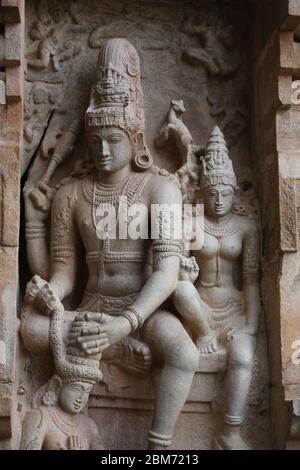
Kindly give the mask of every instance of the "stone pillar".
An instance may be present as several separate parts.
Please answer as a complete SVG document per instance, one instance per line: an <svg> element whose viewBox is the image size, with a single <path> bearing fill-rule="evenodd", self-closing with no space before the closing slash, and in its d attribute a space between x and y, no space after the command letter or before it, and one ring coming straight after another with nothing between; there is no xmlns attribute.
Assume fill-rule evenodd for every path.
<svg viewBox="0 0 300 470"><path fill-rule="evenodd" d="M23 65L24 27L24 0L2 0L0 10L3 33L1 38L0 61L1 70L0 75L0 440L0 448L9 448L16 402L14 398L15 392L15 357L17 330L18 263L19 223L20 201L20 152L23 124L23 85L24 69Z"/></svg>
<svg viewBox="0 0 300 470"><path fill-rule="evenodd" d="M292 360L294 342L300 339L300 324L299 320L300 290L299 216L300 200L300 106L293 103L293 92L292 83L300 77L300 45L297 41L300 22L300 2L292 0L274 2L261 1L257 12L256 35L256 51L254 71L255 115L255 145L254 150L259 177L258 188L262 210L263 250L263 260L262 293L267 329L271 383L271 408L274 448L284 448L289 428L290 419L288 402L300 397L300 369ZM269 15L272 3L272 20L263 24Z"/></svg>

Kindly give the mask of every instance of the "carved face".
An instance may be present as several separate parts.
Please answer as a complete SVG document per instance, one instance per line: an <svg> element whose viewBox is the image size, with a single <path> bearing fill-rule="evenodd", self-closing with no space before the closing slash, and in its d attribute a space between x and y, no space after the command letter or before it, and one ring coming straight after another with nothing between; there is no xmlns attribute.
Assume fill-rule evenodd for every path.
<svg viewBox="0 0 300 470"><path fill-rule="evenodd" d="M64 13L64 3L58 0L54 0L54 1L51 7L51 13L53 20L57 23L63 19Z"/></svg>
<svg viewBox="0 0 300 470"><path fill-rule="evenodd" d="M215 218L223 217L231 211L233 203L234 195L234 190L231 185L218 184L212 187L207 187L204 191L204 204L205 212L209 215Z"/></svg>
<svg viewBox="0 0 300 470"><path fill-rule="evenodd" d="M63 384L61 388L59 393L58 402L61 408L66 412L70 414L76 414L81 412L86 405L88 401L89 395L92 391L93 385L91 384L80 382L72 383Z"/></svg>
<svg viewBox="0 0 300 470"><path fill-rule="evenodd" d="M113 173L123 168L129 164L132 156L132 144L126 132L116 127L109 127L105 128L91 128L88 133L88 138L91 154L95 167L99 171L109 173Z"/></svg>

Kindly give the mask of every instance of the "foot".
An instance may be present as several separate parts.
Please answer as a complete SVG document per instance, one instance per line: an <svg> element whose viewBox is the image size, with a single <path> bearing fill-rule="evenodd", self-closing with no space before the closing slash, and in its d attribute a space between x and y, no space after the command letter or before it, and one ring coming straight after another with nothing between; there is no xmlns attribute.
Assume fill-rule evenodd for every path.
<svg viewBox="0 0 300 470"><path fill-rule="evenodd" d="M213 334L210 335L202 336L197 339L196 344L198 350L200 354L210 354L218 351L218 348L217 337Z"/></svg>
<svg viewBox="0 0 300 470"><path fill-rule="evenodd" d="M216 450L251 450L250 448L242 438L240 432L240 428L238 427L237 431L231 432L226 433L228 432L223 431L219 436L214 439L213 444L213 449Z"/></svg>
<svg viewBox="0 0 300 470"><path fill-rule="evenodd" d="M142 377L146 376L151 368L152 358L150 348L144 343L131 337L127 337L120 342L114 345L107 350L103 356L103 360L115 365L124 370L134 375Z"/></svg>

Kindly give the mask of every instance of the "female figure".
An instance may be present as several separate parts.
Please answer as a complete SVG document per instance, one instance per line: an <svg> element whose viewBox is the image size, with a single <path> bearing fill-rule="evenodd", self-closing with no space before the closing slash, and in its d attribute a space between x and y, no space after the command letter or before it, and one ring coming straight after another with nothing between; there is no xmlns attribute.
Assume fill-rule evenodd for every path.
<svg viewBox="0 0 300 470"><path fill-rule="evenodd" d="M259 272L259 240L256 223L244 216L233 213L234 195L238 189L236 179L223 135L219 128L215 126L208 141L203 162L203 172L201 176L200 185L203 192L205 216L204 221L204 245L200 250L193 253L200 268L200 272L194 284L189 280L179 281L173 297L177 309L187 322L194 336L201 353L212 353L222 346L226 348L228 360L228 370L227 374L228 386L224 424L221 434L216 439L214 444L216 448L229 449L243 449L248 448L241 437L240 428L242 423L250 385L256 334L258 326L260 307ZM241 291L236 288L233 281L233 267L240 258L242 258L243 272L243 287ZM192 275L195 270L190 270Z"/></svg>

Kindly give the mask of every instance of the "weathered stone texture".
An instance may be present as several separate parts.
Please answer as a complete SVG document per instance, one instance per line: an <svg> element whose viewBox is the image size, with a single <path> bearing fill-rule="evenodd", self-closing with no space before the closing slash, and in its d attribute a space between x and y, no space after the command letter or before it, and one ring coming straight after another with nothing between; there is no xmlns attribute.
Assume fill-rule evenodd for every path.
<svg viewBox="0 0 300 470"><path fill-rule="evenodd" d="M5 0L1 2L0 11L1 17L4 24L4 36L2 44L2 50L1 65L5 67L5 72L2 72L2 93L0 115L1 128L0 133L0 345L1 355L0 380L0 410L1 448L10 448L14 445L11 440L13 423L15 419L15 369L17 326L18 272L19 218L20 208L20 150L23 121L23 105L22 101L23 87L24 0L18 2Z"/></svg>
<svg viewBox="0 0 300 470"><path fill-rule="evenodd" d="M242 192L242 200L247 202L256 217L260 216L262 241L262 274L261 285L266 334L263 319L260 325L251 390L243 432L254 448L284 448L289 422L288 401L300 399L300 381L299 366L293 362L294 343L300 339L299 320L300 289L299 258L300 228L300 107L292 103L292 82L300 78L300 0L268 0L253 2L227 2L224 10L218 8L216 2L167 0L158 1L96 0L26 2L26 25L24 25L24 0L2 0L0 9L3 32L0 39L0 107L0 420L1 438L10 438L13 418L17 421L15 439L1 441L0 447L19 447L20 426L13 410L23 418L34 392L48 377L51 364L48 357L31 358L20 342L16 369L17 313L20 177L29 168L28 180L39 183L65 132L74 127L77 139L74 152L56 171L51 181L52 187L73 170L75 160L85 158L87 145L83 132L83 120L96 70L96 59L100 48L106 40L118 35L132 42L140 54L147 129L147 144L156 164L174 173L181 165L181 158L171 141L161 149L154 143L172 99L183 99L186 109L184 121L198 145L203 147L214 124L220 125L229 144L233 163ZM98 424L104 440L114 434L107 446L125 448L142 448L153 405L152 382L147 379L130 379L112 367L106 384L95 387L90 400L90 413ZM222 399L214 393L223 390L224 382L216 380L219 363L207 365L197 372L193 387L177 426L173 448L210 448L212 438L221 425ZM27 267L21 264L22 284L28 280ZM268 372L266 345L270 362L270 378ZM272 419L272 443L270 436L270 414ZM127 434L131 426L139 431ZM254 3L256 8L255 21L252 15Z"/></svg>

